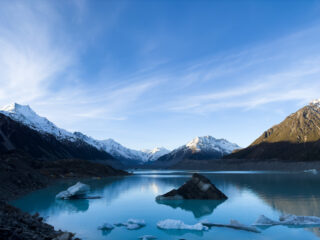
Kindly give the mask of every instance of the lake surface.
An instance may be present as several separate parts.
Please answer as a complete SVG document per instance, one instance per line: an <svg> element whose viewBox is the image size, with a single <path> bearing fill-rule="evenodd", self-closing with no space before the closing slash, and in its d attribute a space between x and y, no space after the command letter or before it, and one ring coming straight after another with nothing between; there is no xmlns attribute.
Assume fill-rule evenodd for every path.
<svg viewBox="0 0 320 240"><path fill-rule="evenodd" d="M188 224L194 224L202 220L208 220L215 223L229 223L232 218L244 224L253 224L261 213L272 219L277 219L283 212L298 215L311 215L320 217L320 176L309 173L233 172L199 172L206 176L221 190L229 197L227 201L207 201L191 200L162 204L155 202L155 197L181 185L191 177L192 171L136 171L136 175L124 177L114 177L105 179L85 180L81 181L90 185L92 190L92 195L101 195L102 199L78 200L56 200L55 195L75 183L77 181L68 181L60 182L47 188L32 193L12 202L12 204L30 213L38 212L45 218L47 223L52 224L55 228L75 232L79 238L97 240L101 239L124 240L136 239L143 235L153 235L160 239L251 239L298 239L319 239L320 235L319 228L296 228L281 226L275 226L265 229L260 233L253 233L225 228L214 228L203 232L176 230L162 230L155 227L158 221L166 219L176 219L181 220ZM128 230L124 228L116 228L111 231L101 231L96 228L106 222L110 223L123 222L130 218L143 219L147 226L138 230Z"/></svg>

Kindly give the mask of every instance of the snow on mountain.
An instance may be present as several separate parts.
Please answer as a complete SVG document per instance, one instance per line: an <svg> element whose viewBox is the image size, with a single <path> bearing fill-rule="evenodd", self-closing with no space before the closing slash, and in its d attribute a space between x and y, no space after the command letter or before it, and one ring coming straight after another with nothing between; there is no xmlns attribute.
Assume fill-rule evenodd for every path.
<svg viewBox="0 0 320 240"><path fill-rule="evenodd" d="M141 162L153 161L170 151L163 148L156 148L150 151L139 151L130 149L123 146L112 139L102 140L97 140L87 136L79 132L72 133L58 127L47 119L38 115L27 105L22 105L15 103L3 107L4 108L0 109L0 113L4 114L12 119L25 125L35 130L45 134L50 134L54 136L59 140L68 140L73 142L78 140L83 141L96 148L105 151L109 153L114 157L118 159L123 159L136 161Z"/></svg>
<svg viewBox="0 0 320 240"><path fill-rule="evenodd" d="M168 157L173 159L178 157L179 155L179 158L183 158L187 156L190 154L194 155L195 154L207 154L211 155L212 154L222 156L230 153L234 150L236 149L240 149L240 148L237 144L231 143L224 139L217 139L211 136L204 136L202 137L197 137L195 138L191 141L186 144L179 147L170 152Z"/></svg>
<svg viewBox="0 0 320 240"><path fill-rule="evenodd" d="M151 150L147 149L141 151L147 154L147 161L154 161L161 157L162 156L170 152L168 149L162 147L158 148L155 148Z"/></svg>
<svg viewBox="0 0 320 240"><path fill-rule="evenodd" d="M190 149L194 152L198 152L202 151L207 152L212 151L216 151L220 152L224 154L228 154L235 150L240 148L237 144L231 143L228 141L224 139L217 139L211 136L205 136L201 137L197 137L195 138L184 146L182 146Z"/></svg>
<svg viewBox="0 0 320 240"><path fill-rule="evenodd" d="M54 124L47 119L36 114L29 106L30 105L22 105L15 103L8 105L0 109L0 113L1 113L9 117L14 120L23 124L33 129L43 133L54 135L57 139L61 140L66 139L71 141L75 141L76 137L71 133L63 129L59 128Z"/></svg>
<svg viewBox="0 0 320 240"><path fill-rule="evenodd" d="M320 99L316 99L312 101L312 103L311 101L309 105L318 107L319 109L320 107Z"/></svg>

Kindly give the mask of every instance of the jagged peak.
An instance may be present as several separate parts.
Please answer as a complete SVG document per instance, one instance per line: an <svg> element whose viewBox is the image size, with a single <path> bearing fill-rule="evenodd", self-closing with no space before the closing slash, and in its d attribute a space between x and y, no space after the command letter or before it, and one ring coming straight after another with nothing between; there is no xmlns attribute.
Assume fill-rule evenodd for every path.
<svg viewBox="0 0 320 240"><path fill-rule="evenodd" d="M29 105L23 105L16 103L11 103L1 108L0 111L8 112L13 113L19 113L24 115L29 114L36 115L36 114L31 108Z"/></svg>
<svg viewBox="0 0 320 240"><path fill-rule="evenodd" d="M67 138L70 140L75 140L75 138L73 134L63 129L58 128L54 123L50 122L47 118L39 116L29 105L22 105L17 103L14 103L7 105L0 109L0 113L1 113L9 117L14 120L19 122L35 130L46 133L51 134L57 137L58 138L66 139Z"/></svg>

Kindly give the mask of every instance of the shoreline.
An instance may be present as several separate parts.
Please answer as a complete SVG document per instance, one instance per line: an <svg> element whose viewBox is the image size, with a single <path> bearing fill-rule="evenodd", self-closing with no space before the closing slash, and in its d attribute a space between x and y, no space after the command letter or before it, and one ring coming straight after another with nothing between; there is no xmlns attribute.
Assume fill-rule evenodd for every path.
<svg viewBox="0 0 320 240"><path fill-rule="evenodd" d="M197 170L220 171L288 171L288 172L292 171L301 172L312 169L320 170L320 160L306 162L300 161L296 161L270 160L266 161L247 159L248 160L228 159L222 159L218 160L185 160L182 162L172 166L160 166L144 167L140 169L147 170Z"/></svg>
<svg viewBox="0 0 320 240"><path fill-rule="evenodd" d="M15 152L6 154L0 156L0 239L40 239L67 240L79 240L74 233L66 232L59 230L55 230L54 227L44 222L42 217L37 214L32 215L12 206L9 202L30 193L47 187L61 180L74 179L86 179L96 177L102 177L125 176L130 174L122 170L117 170L109 166L91 162L86 160L70 159L59 160L52 162L48 162L34 159L27 155Z"/></svg>

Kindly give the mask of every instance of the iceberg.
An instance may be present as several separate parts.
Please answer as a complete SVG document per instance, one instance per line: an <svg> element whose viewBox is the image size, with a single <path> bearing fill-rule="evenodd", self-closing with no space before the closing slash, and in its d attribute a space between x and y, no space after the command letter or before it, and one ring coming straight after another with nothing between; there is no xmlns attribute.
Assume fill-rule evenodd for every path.
<svg viewBox="0 0 320 240"><path fill-rule="evenodd" d="M320 224L320 217L312 216L298 216L290 214L287 214L280 216L278 221L274 220L272 220L263 215L261 215L253 225L258 226L268 226L281 225L285 225L299 227L306 227L319 226Z"/></svg>
<svg viewBox="0 0 320 240"><path fill-rule="evenodd" d="M56 195L56 198L61 199L70 199L83 198L90 190L90 189L89 185L81 183L82 182L77 182L76 184L70 187L66 190L61 192Z"/></svg>
<svg viewBox="0 0 320 240"><path fill-rule="evenodd" d="M160 221L157 223L157 227L161 229L172 230L188 230L203 231L208 230L208 227L204 226L202 223L198 223L193 225L190 225L186 224L180 220L168 219Z"/></svg>
<svg viewBox="0 0 320 240"><path fill-rule="evenodd" d="M210 227L221 227L232 228L234 229L247 231L251 232L260 233L260 231L254 226L250 226L242 224L235 220L231 220L230 223L231 224L221 224L211 223L207 221L200 222L205 226Z"/></svg>
<svg viewBox="0 0 320 240"><path fill-rule="evenodd" d="M102 226L98 227L98 230L110 230L114 229L114 225L108 223L104 223Z"/></svg>
<svg viewBox="0 0 320 240"><path fill-rule="evenodd" d="M129 219L125 222L115 223L114 225L118 227L122 227L123 226L127 228L129 230L134 230L139 229L145 226L146 225L144 220L133 219Z"/></svg>

